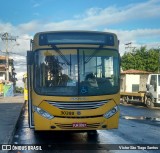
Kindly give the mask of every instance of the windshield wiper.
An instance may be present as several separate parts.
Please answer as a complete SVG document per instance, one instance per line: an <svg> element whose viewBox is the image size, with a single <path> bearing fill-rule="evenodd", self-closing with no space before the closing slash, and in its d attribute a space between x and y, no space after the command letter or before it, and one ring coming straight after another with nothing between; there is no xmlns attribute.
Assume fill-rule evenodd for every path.
<svg viewBox="0 0 160 153"><path fill-rule="evenodd" d="M100 45L99 48L95 49L93 53L84 61L85 64L89 62L94 56L95 55L96 55L99 50L99 49L103 47L103 45Z"/></svg>
<svg viewBox="0 0 160 153"><path fill-rule="evenodd" d="M51 46L60 56L65 62L67 65L71 65L71 61L68 60L64 55L56 46L57 45L52 44Z"/></svg>

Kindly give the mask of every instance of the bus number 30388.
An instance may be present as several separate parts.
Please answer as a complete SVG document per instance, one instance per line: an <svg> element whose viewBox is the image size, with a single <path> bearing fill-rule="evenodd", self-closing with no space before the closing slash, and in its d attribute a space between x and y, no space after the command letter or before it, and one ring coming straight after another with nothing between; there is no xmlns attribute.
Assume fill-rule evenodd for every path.
<svg viewBox="0 0 160 153"><path fill-rule="evenodd" d="M61 115L74 115L74 112L68 111L61 111Z"/></svg>

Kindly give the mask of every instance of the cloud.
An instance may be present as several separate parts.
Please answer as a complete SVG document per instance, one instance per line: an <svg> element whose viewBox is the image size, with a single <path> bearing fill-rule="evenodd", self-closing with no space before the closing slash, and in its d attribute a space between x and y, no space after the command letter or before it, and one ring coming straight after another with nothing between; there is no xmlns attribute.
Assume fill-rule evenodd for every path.
<svg viewBox="0 0 160 153"><path fill-rule="evenodd" d="M39 29L42 25L43 24L37 21L31 21L27 23L24 23L17 26L19 27L17 27L20 33L25 33L23 34L32 33L36 31L39 30Z"/></svg>
<svg viewBox="0 0 160 153"><path fill-rule="evenodd" d="M158 48L159 45L160 47L160 41L157 40L160 40L160 29L143 29L127 30L118 30L108 29L103 30L107 32L112 32L117 34L118 38L120 41L120 50L121 56L125 51L125 44L129 42L132 42L132 45L135 47L146 46L149 48Z"/></svg>
<svg viewBox="0 0 160 153"><path fill-rule="evenodd" d="M17 83L17 85L23 87L22 77L25 72L26 74L26 51L30 49L30 39L33 37L27 34L23 34L23 35L20 36L22 37L18 37L15 43L15 41L9 41L8 45L9 57L10 59L11 57L14 61L15 71L17 73L16 78L19 80L15 83ZM1 49L4 53L0 55L6 56L5 55L6 47L5 42L1 41L0 42L0 51ZM18 55L23 55L21 56ZM13 53L15 54L12 54Z"/></svg>
<svg viewBox="0 0 160 153"><path fill-rule="evenodd" d="M121 7L118 7L115 5L104 8L90 8L81 14L73 15L73 18L57 22L53 21L51 22L47 22L44 20L38 20L30 21L26 23L22 23L17 26L15 26L10 23L6 23L0 22L0 32L7 32L20 37L18 37L16 42L20 44L19 46L15 45L12 49L12 52L26 56L26 51L30 49L30 40L36 32L45 31L68 30L96 30L107 31L116 33L120 41L120 53L123 54L125 50L125 43L132 42L134 46L138 47L142 45L145 45L157 47L156 45L160 44L159 39L160 41L160 28L155 29L147 28L143 29L143 28L134 29L130 30L125 29L113 29L112 26L128 22L133 20L137 22L145 19L149 20L153 18L160 18L160 4L160 0L149 0L142 3L136 3ZM15 63L15 67L17 74L18 81L17 85L22 85L21 79L23 75L26 71L26 66L22 64L24 64L26 60L25 57L15 55L11 55L14 59ZM0 49L5 51L5 46L4 42L0 41ZM33 7L38 7L40 4L33 1ZM16 43L14 42L12 42L11 47Z"/></svg>
<svg viewBox="0 0 160 153"><path fill-rule="evenodd" d="M10 58L13 58L14 62L15 72L17 73L16 76L16 77L18 81L16 83L17 86L23 87L22 76L23 78L23 76L27 71L26 61L26 57L25 56L23 57L24 56L11 55Z"/></svg>
<svg viewBox="0 0 160 153"><path fill-rule="evenodd" d="M9 33L15 33L16 30L17 32L17 28L10 23L6 23L0 22L0 33L8 32Z"/></svg>
<svg viewBox="0 0 160 153"><path fill-rule="evenodd" d="M104 29L104 31L107 31L115 33L118 35L120 40L124 42L127 41L137 41L137 44L140 39L141 41L149 38L150 38L150 42L151 40L152 42L153 38L157 38L158 36L160 39L160 28L158 29L153 29L145 28L147 29L142 29L126 30L118 30L108 29Z"/></svg>
<svg viewBox="0 0 160 153"><path fill-rule="evenodd" d="M134 20L142 20L147 18L148 20L152 18L159 17L160 17L160 6L159 0L151 0L144 3L138 3L121 7L112 6L104 8L105 9L99 8L90 8L83 13L78 15L73 15L73 19L65 20L57 22L52 21L54 22L38 21L31 21L27 23L20 24L18 27L19 31L26 33L34 33L39 31L62 30L76 30L74 29L88 30L93 29L93 30L97 29L102 26L104 26L108 28L120 23L128 22ZM12 25L8 25L8 27L10 26Z"/></svg>
<svg viewBox="0 0 160 153"><path fill-rule="evenodd" d="M159 12L160 10L160 0L148 0L147 2L143 3L139 3L135 5L128 6L128 9L125 11L123 11L127 14L128 18L140 18L138 19L143 18L158 17L160 16L160 14L156 12Z"/></svg>
<svg viewBox="0 0 160 153"><path fill-rule="evenodd" d="M24 84L22 80L23 76L25 73L23 72L19 72L19 74L18 72L16 76L18 79L17 83L16 81L16 86L23 87L24 87Z"/></svg>
<svg viewBox="0 0 160 153"><path fill-rule="evenodd" d="M36 21L31 21L27 23L23 23L19 25L18 24L17 30L21 33L28 33L32 34L39 31L62 30L71 30L80 29L82 30L99 29L99 27L104 26L107 28L112 27L112 25L115 25L121 23L128 22L132 20L142 20L148 18L148 20L151 18L160 17L160 13L156 13L160 11L160 5L159 0L151 0L144 3L138 3L122 7L110 6L103 9L101 8L90 8L83 13L79 15L73 15L73 19L65 20L57 22L50 22L35 20ZM16 27L14 27L9 23L5 25L11 32L11 29Z"/></svg>
<svg viewBox="0 0 160 153"><path fill-rule="evenodd" d="M134 20L142 20L147 18L148 20L152 18L159 17L160 17L160 14L156 12L160 12L160 1L158 0L151 0L144 3L133 4L119 8L115 6L112 6L104 8L105 9L99 8L91 8L87 10L83 14L74 16L75 18L75 20L66 20L61 22L55 23L51 23L54 25L59 28L63 27L65 23L67 25L66 28L70 27L75 29L77 26L78 30L80 28L88 29L92 28L96 28L100 26L104 26L109 27L109 26L124 22Z"/></svg>

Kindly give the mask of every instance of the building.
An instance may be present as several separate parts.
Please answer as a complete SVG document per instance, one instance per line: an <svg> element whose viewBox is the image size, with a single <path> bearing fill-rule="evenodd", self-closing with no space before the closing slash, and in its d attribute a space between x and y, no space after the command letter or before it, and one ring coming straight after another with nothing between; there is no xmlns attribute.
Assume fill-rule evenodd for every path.
<svg viewBox="0 0 160 153"><path fill-rule="evenodd" d="M2 89L2 84L6 83L6 57L4 56L0 56L0 92L3 92L1 91ZM13 86L15 87L17 79L15 76L17 74L13 71L15 70L13 61L15 61L13 59L9 58L9 82L13 82Z"/></svg>
<svg viewBox="0 0 160 153"><path fill-rule="evenodd" d="M150 73L150 72L138 70L130 69L131 70L122 71L121 74L120 87L120 91L123 92L133 92L146 91L146 85L148 77L148 76Z"/></svg>

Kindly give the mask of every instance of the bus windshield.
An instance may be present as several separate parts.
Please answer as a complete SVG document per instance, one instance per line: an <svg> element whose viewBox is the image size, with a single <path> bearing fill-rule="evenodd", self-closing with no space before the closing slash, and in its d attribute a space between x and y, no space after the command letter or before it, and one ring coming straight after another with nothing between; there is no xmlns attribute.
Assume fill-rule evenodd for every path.
<svg viewBox="0 0 160 153"><path fill-rule="evenodd" d="M35 75L34 84L35 91L40 94L58 96L58 95L71 96L85 96L98 95L113 94L119 92L119 58L118 51L104 48L93 49L83 48L85 49L80 48L72 49L74 48L68 49L57 49L43 49L35 51L35 64L34 71Z"/></svg>

